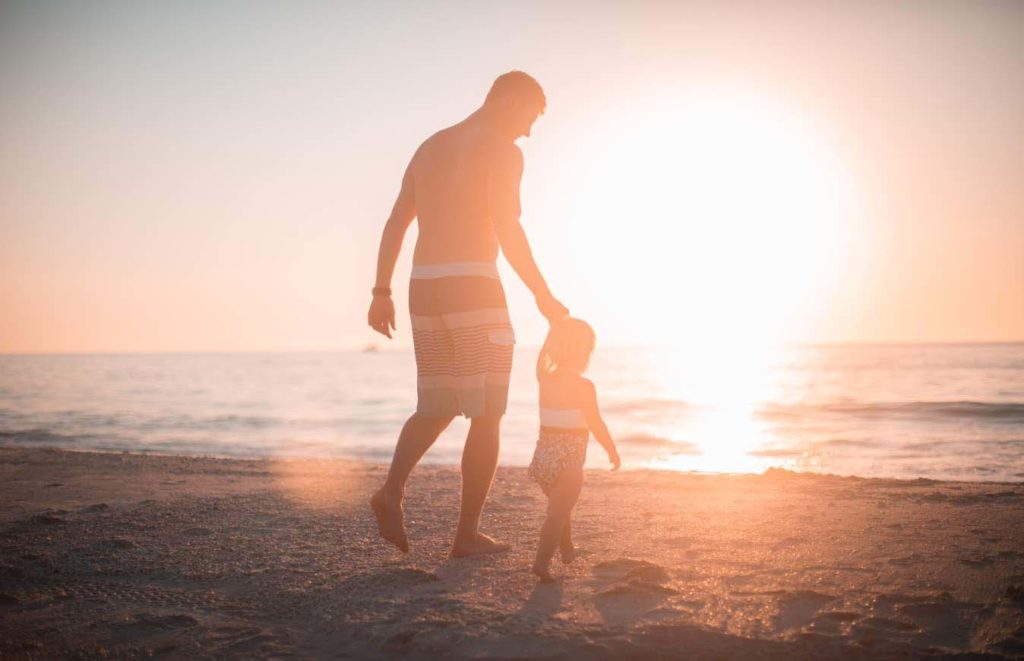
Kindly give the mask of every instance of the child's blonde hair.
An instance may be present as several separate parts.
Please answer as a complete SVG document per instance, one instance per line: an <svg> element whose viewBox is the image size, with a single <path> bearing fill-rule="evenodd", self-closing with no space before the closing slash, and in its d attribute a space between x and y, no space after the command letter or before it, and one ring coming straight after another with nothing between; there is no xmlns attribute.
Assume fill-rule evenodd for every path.
<svg viewBox="0 0 1024 661"><path fill-rule="evenodd" d="M539 353L536 370L538 381L554 372L563 369L582 374L586 369L595 346L596 336L591 326L582 320L569 317L555 323L551 328Z"/></svg>

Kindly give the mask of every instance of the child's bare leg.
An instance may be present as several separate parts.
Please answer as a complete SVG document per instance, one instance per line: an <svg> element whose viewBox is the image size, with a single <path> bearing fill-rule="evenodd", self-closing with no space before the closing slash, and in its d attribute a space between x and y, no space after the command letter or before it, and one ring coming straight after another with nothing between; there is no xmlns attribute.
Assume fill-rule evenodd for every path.
<svg viewBox="0 0 1024 661"><path fill-rule="evenodd" d="M547 517L542 527L533 572L544 582L551 582L555 580L550 573L550 562L556 548L560 543L565 525L568 521L579 494L582 482L582 471L578 469L570 469L563 472L556 480L549 492Z"/></svg>
<svg viewBox="0 0 1024 661"><path fill-rule="evenodd" d="M575 548L572 540L571 527L571 515L565 522L559 544L561 559L563 563L568 564L573 562L575 558Z"/></svg>

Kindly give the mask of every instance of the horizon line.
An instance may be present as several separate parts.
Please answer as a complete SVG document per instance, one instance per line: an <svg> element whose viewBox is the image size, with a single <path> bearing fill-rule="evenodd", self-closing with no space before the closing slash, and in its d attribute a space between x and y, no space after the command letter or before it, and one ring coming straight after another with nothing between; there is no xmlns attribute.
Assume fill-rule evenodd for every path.
<svg viewBox="0 0 1024 661"><path fill-rule="evenodd" d="M33 356L89 356L112 355L201 355L224 354L332 354L355 353L392 353L413 352L413 346L389 347L385 345L369 344L361 348L301 349L197 349L127 350L13 351L0 351L0 357ZM848 347L913 346L991 346L1024 344L1024 338L1014 340L938 340L932 341L910 340L855 340L824 342L789 342L779 343L778 347ZM619 344L601 345L598 349L612 349L616 350L665 348L665 344ZM540 344L516 344L519 349L539 349Z"/></svg>

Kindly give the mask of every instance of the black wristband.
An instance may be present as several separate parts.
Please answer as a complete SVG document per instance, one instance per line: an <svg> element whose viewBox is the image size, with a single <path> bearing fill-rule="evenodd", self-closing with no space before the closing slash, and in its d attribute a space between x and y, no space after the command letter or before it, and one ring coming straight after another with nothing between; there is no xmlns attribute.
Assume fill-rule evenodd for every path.
<svg viewBox="0 0 1024 661"><path fill-rule="evenodd" d="M374 287L372 290L372 295L376 297L377 296L386 296L390 297L392 292L390 287Z"/></svg>

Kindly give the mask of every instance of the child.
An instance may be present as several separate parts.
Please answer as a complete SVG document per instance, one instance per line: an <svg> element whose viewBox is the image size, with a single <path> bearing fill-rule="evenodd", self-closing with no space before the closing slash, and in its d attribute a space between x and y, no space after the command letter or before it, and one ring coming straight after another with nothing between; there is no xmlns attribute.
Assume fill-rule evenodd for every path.
<svg viewBox="0 0 1024 661"><path fill-rule="evenodd" d="M608 453L614 471L621 467L618 452L598 409L594 385L581 375L586 369L595 344L595 334L587 323L578 319L568 318L553 325L538 356L537 370L540 406L540 432L537 445L529 470L530 477L537 481L548 498L547 516L542 528L533 572L544 582L554 582L549 568L556 546L560 547L562 562L573 562L575 551L571 537L570 516L581 489L585 456L590 432Z"/></svg>

